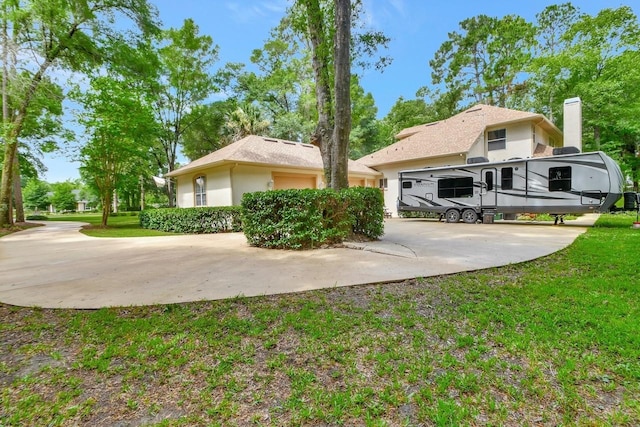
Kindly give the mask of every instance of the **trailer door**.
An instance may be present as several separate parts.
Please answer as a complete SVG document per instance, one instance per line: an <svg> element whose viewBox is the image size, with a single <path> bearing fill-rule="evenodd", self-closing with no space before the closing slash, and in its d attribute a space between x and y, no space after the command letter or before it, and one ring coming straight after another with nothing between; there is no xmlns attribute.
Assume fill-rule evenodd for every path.
<svg viewBox="0 0 640 427"><path fill-rule="evenodd" d="M482 185L481 194L481 206L484 208L495 208L497 204L497 172L496 168L486 168L481 170L482 176L481 181Z"/></svg>

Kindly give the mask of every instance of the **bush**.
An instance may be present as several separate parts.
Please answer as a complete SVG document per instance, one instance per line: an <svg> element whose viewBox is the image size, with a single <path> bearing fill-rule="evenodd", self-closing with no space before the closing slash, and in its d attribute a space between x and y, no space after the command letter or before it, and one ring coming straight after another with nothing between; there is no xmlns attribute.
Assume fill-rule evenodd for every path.
<svg viewBox="0 0 640 427"><path fill-rule="evenodd" d="M50 219L45 215L37 214L31 214L33 215L29 215L24 219L29 220L46 220Z"/></svg>
<svg viewBox="0 0 640 427"><path fill-rule="evenodd" d="M153 229L168 232L197 234L227 232L232 231L241 231L241 208L237 206L228 206L224 207L171 208L165 209L153 209L141 211L139 215L141 228Z"/></svg>
<svg viewBox="0 0 640 427"><path fill-rule="evenodd" d="M316 247L323 244L339 243L352 234L361 235L373 240L383 234L383 202L382 195L378 189L352 188L338 192L329 189L321 190L280 190L245 194L242 199L243 219L243 230L247 239L251 245L268 248L303 249Z"/></svg>

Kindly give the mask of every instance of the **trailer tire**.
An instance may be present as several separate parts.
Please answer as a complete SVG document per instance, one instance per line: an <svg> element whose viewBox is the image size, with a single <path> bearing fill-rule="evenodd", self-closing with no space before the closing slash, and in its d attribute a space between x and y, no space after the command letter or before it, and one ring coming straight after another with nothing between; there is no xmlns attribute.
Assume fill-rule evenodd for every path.
<svg viewBox="0 0 640 427"><path fill-rule="evenodd" d="M460 212L456 209L449 209L445 214L446 222L451 223L456 223L460 221Z"/></svg>
<svg viewBox="0 0 640 427"><path fill-rule="evenodd" d="M472 224L476 223L478 219L478 215L475 210L471 209L465 209L462 213L462 219L465 223Z"/></svg>

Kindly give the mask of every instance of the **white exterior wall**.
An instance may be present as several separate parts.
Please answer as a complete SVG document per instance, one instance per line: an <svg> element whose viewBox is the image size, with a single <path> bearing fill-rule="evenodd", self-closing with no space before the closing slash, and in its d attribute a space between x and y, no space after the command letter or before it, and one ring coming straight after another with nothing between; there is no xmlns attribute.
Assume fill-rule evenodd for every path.
<svg viewBox="0 0 640 427"><path fill-rule="evenodd" d="M248 192L265 191L269 190L269 184L272 179L272 172L271 168L253 166L239 165L232 168L231 173L231 187L233 195L233 205L240 205L243 194Z"/></svg>
<svg viewBox="0 0 640 427"><path fill-rule="evenodd" d="M194 179L198 176L205 176L206 180L206 198L208 206L228 206L232 204L229 166L225 167L181 176L177 177L177 206L182 208L195 207L194 186Z"/></svg>
<svg viewBox="0 0 640 427"><path fill-rule="evenodd" d="M393 217L398 217L397 206L397 201L399 194L399 186L398 173L403 170L420 168L464 164L467 159L461 155L454 156L450 156L431 159L422 159L388 165L375 166L374 169L380 171L387 180L388 185L387 189L383 190L385 207L392 213Z"/></svg>
<svg viewBox="0 0 640 427"><path fill-rule="evenodd" d="M285 168L279 168L245 165L227 165L220 167L180 176L176 178L177 206L182 208L195 207L194 184L194 179L199 176L206 176L206 190L207 206L223 206L240 205L243 194L249 192L266 191L272 188L274 175L281 173L286 174L313 176L316 180L316 188L325 188L324 177L321 171L305 169ZM377 187L378 179L368 175L349 174L350 179L365 180L365 187Z"/></svg>
<svg viewBox="0 0 640 427"><path fill-rule="evenodd" d="M485 134L485 141L487 140L488 132L492 130L502 129L506 129L506 149L487 151L486 157L491 161L503 161L512 158L526 158L531 157L533 153L532 148L532 125L531 121L508 126L500 126L488 128Z"/></svg>

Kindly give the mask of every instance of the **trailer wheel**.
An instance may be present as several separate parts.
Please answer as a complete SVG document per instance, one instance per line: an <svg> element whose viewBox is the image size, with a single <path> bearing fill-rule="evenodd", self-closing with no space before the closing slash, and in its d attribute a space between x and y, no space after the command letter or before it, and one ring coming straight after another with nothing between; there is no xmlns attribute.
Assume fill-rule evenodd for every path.
<svg viewBox="0 0 640 427"><path fill-rule="evenodd" d="M477 222L478 218L478 214L472 209L465 209L462 213L462 220L466 223L473 224Z"/></svg>
<svg viewBox="0 0 640 427"><path fill-rule="evenodd" d="M455 223L459 222L460 218L460 212L456 209L449 209L445 214L446 222L451 223Z"/></svg>

